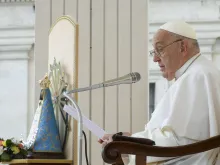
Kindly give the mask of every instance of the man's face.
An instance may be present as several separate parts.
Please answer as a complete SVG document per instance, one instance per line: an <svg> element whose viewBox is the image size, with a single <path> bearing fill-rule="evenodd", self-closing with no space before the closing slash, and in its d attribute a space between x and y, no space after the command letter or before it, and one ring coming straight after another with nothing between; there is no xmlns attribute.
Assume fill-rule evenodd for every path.
<svg viewBox="0 0 220 165"><path fill-rule="evenodd" d="M162 71L164 77L166 78L168 73L171 74L175 73L179 68L180 65L182 61L181 44L182 40L179 40L177 39L168 32L164 30L159 30L155 35L153 39L153 46L156 53L153 58L153 61L158 63L159 66L161 71Z"/></svg>

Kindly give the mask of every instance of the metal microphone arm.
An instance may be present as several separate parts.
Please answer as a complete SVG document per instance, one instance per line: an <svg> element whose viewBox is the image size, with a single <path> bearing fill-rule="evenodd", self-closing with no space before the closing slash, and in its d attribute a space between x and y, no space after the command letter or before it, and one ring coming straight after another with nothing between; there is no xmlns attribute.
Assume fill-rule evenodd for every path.
<svg viewBox="0 0 220 165"><path fill-rule="evenodd" d="M119 85L123 83L123 80L119 81L111 82L113 81L107 81L103 83L99 84L97 84L87 87L76 89L71 90L66 92L68 94L80 92L91 90L99 88L106 87L110 86ZM125 82L124 84L126 84ZM129 84L128 82L127 84Z"/></svg>
<svg viewBox="0 0 220 165"><path fill-rule="evenodd" d="M86 90L91 90L103 87L103 84L97 84L93 85L89 87L82 88L76 89L71 90L66 92L68 94L79 92L88 91Z"/></svg>
<svg viewBox="0 0 220 165"><path fill-rule="evenodd" d="M99 88L111 86L123 84L131 84L136 82L140 80L140 78L141 78L139 73L135 72L133 73L131 73L118 78L112 79L99 84L96 84L88 87L75 89L65 92L68 94L80 92L91 90Z"/></svg>

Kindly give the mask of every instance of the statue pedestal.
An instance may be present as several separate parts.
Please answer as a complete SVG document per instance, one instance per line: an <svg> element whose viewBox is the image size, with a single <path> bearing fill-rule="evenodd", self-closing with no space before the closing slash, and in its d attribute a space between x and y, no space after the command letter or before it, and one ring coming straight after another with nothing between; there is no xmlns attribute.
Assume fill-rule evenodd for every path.
<svg viewBox="0 0 220 165"><path fill-rule="evenodd" d="M0 161L0 164L18 165L30 165L28 164L33 165L73 165L73 160L61 159L15 159L9 162L3 162L1 163Z"/></svg>

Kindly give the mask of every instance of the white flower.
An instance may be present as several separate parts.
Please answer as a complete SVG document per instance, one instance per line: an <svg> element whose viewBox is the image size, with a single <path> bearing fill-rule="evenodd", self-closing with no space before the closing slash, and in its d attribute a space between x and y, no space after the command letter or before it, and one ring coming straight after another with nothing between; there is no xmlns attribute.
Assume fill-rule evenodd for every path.
<svg viewBox="0 0 220 165"><path fill-rule="evenodd" d="M2 154L4 150L3 151L3 146L0 146L0 156Z"/></svg>

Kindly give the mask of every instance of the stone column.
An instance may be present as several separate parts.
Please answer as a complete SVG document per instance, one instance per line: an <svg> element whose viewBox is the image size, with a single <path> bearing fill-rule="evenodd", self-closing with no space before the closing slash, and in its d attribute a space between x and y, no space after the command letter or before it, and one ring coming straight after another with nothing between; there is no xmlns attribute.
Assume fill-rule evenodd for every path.
<svg viewBox="0 0 220 165"><path fill-rule="evenodd" d="M1 137L5 138L9 138L14 137L19 139L22 135L25 140L28 134L29 130L30 122L32 122L34 109L30 109L32 102L31 90L32 91L30 83L33 83L34 77L32 72L34 68L31 61L34 60L33 51L32 51L34 43L34 17L35 17L33 5L32 3L20 2L15 3L7 1L9 3L5 3L2 1L0 1L0 17L2 18L0 22L0 93L0 111L1 115L0 126ZM28 70L31 68L32 70Z"/></svg>

